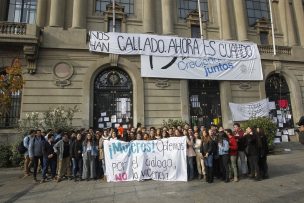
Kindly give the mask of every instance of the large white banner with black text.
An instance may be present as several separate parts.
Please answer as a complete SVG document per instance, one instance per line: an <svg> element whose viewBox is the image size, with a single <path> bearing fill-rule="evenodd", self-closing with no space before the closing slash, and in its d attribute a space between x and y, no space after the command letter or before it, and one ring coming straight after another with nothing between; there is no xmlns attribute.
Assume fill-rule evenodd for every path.
<svg viewBox="0 0 304 203"><path fill-rule="evenodd" d="M115 54L130 55L164 56L177 57L192 57L197 58L206 57L210 57L223 60L248 60L259 59L260 57L257 45L254 43L233 41L211 40L196 38L186 38L170 36L164 36L147 34L125 33L116 33L110 32L108 33L96 31L90 31L90 40L89 47L90 51L95 52L111 53Z"/></svg>
<svg viewBox="0 0 304 203"><path fill-rule="evenodd" d="M146 140L137 140L129 142L125 142L117 140L104 141L104 150L107 180L109 182L128 181L150 179L164 181L187 181L186 145L186 136L182 137L175 137L158 140L144 141Z"/></svg>
<svg viewBox="0 0 304 203"><path fill-rule="evenodd" d="M263 75L262 71L261 62L259 55L257 58L249 60L227 60L210 57L193 58L183 57L165 57L147 56L141 55L141 76L144 77L170 78L193 79L216 80L263 80Z"/></svg>
<svg viewBox="0 0 304 203"><path fill-rule="evenodd" d="M229 106L232 114L233 120L234 121L244 121L248 120L252 118L258 117L269 116L269 102L268 98L256 102L246 103L245 104L229 103Z"/></svg>

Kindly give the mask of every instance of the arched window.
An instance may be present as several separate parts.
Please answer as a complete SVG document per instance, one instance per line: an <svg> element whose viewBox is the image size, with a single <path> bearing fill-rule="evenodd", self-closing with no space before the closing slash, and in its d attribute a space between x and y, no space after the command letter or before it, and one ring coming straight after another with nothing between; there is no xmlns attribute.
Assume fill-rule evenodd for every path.
<svg viewBox="0 0 304 203"><path fill-rule="evenodd" d="M120 6L124 7L124 10L125 14L130 15L134 14L134 0L115 0L115 3L120 5ZM112 4L112 0L96 0L95 11L97 12L101 12L101 13L106 11L106 7L108 4Z"/></svg>
<svg viewBox="0 0 304 203"><path fill-rule="evenodd" d="M198 10L198 1L196 0L178 0L178 10L179 18L182 19L186 19L188 14L192 11L194 10ZM208 20L208 0L202 0L200 1L201 7L201 11L203 16L203 20Z"/></svg>
<svg viewBox="0 0 304 203"><path fill-rule="evenodd" d="M269 10L268 0L246 0L246 5L248 20L248 25L250 26L254 26L257 20L262 18L269 19L270 19L270 15Z"/></svg>
<svg viewBox="0 0 304 203"><path fill-rule="evenodd" d="M274 120L276 120L279 129L286 128L293 128L292 110L290 97L290 93L288 85L283 75L277 73L271 75L266 79L265 83L266 95L269 99L270 102L275 102L275 105L276 109L271 110L270 114L274 117Z"/></svg>
<svg viewBox="0 0 304 203"><path fill-rule="evenodd" d="M17 126L20 115L21 104L22 92L20 91L16 91L18 92L14 92L11 96L11 105L7 112L3 115L0 114L0 128L12 128ZM0 71L0 77L3 79L5 79L6 75L5 71ZM0 89L0 94L2 94L2 92Z"/></svg>
<svg viewBox="0 0 304 203"><path fill-rule="evenodd" d="M17 22L24 23L33 24L35 23L36 9L36 0L11 0L9 1L8 14L8 21L11 22Z"/></svg>
<svg viewBox="0 0 304 203"><path fill-rule="evenodd" d="M128 124L133 122L133 107L132 103L133 99L133 87L131 79L128 74L124 71L116 67L112 67L101 72L96 78L94 82L94 103L93 124L94 128L102 128L115 127L115 124L123 123L124 124Z"/></svg>

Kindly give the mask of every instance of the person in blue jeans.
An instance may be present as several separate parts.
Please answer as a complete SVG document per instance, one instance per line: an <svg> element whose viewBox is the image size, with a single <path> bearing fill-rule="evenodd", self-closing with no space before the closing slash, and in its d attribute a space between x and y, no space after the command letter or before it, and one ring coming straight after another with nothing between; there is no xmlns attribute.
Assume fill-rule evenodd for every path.
<svg viewBox="0 0 304 203"><path fill-rule="evenodd" d="M51 172L51 177L54 181L56 176L57 158L56 153L55 153L53 148L54 144L54 135L52 134L48 134L47 137L47 142L44 143L43 148L43 163L42 174L42 178L41 183L45 182L47 178L46 174L47 172L48 166L50 166Z"/></svg>
<svg viewBox="0 0 304 203"><path fill-rule="evenodd" d="M207 131L208 130L203 130L202 135L203 135L202 139L202 143L200 151L202 153L204 161L206 173L206 180L208 183L212 183L213 181L213 146L212 142L213 142L210 136Z"/></svg>

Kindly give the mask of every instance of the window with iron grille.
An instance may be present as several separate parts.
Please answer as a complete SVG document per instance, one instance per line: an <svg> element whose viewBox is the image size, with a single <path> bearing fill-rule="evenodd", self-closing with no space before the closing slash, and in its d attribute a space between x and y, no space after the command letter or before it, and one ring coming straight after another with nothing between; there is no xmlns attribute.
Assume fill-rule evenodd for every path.
<svg viewBox="0 0 304 203"><path fill-rule="evenodd" d="M8 12L8 16L7 20L10 22L16 22L33 24L35 23L36 9L36 0L10 0L9 3Z"/></svg>
<svg viewBox="0 0 304 203"><path fill-rule="evenodd" d="M3 115L0 114L0 128L12 128L17 126L19 118L20 118L21 100L22 95L21 91L17 91L11 95L11 103L10 107L7 112ZM6 73L2 72L0 72L0 76L1 75L5 77L6 75ZM0 94L2 93L0 90Z"/></svg>
<svg viewBox="0 0 304 203"><path fill-rule="evenodd" d="M178 0L178 9L179 17L180 19L184 19L187 18L188 13L189 13L194 10L198 10L198 1L196 0ZM203 20L208 20L208 0L202 0L200 1L201 7L201 11L203 18Z"/></svg>
<svg viewBox="0 0 304 203"><path fill-rule="evenodd" d="M115 3L120 5L124 7L124 12L128 15L134 14L134 0L115 0ZM112 0L96 0L96 4L95 9L96 12L102 12L106 11L106 7L107 5L112 3Z"/></svg>
<svg viewBox="0 0 304 203"><path fill-rule="evenodd" d="M269 9L268 0L246 0L246 5L248 21L249 26L254 26L256 22L256 20L263 18L270 19L270 14Z"/></svg>

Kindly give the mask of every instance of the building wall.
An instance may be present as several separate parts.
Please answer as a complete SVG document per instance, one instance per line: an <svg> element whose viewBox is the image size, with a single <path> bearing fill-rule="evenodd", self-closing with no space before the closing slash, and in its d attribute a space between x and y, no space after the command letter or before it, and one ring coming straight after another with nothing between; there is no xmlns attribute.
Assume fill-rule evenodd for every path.
<svg viewBox="0 0 304 203"><path fill-rule="evenodd" d="M24 88L22 103L22 118L27 112L36 111L44 111L51 107L59 105L71 106L78 105L82 112L77 113L73 125L80 127L88 127L92 125L93 105L93 82L97 74L102 70L111 66L117 66L127 72L132 79L134 90L133 98L134 124L140 122L147 126L160 126L163 120L170 118L181 118L185 120L189 120L188 80L168 79L168 87L156 87L157 78L140 78L140 56L115 56L107 54L100 54L90 53L88 49L88 30L107 31L107 20L101 13L95 13L94 0L82 1L81 11L73 11L75 2L81 2L76 0L62 0L58 1L65 13L61 15L60 11L50 11L57 0L43 0L38 2L43 15L36 15L37 23L40 27L41 32L38 56L36 63L37 68L35 74L23 74L26 81ZM280 53L275 57L271 53L261 52L264 80L259 82L247 82L250 88L243 89L239 82L220 81L221 91L221 102L224 127L231 127L232 122L228 102L242 103L255 101L265 98L265 80L270 73L281 72L287 80L291 94L294 122L303 114L304 88L304 50L303 33L299 32L299 21L303 23L303 19L298 19L300 11L294 6L300 0L293 0L290 5L284 1L273 1L276 43L280 46L291 46L291 55ZM190 37L191 33L190 25L185 21L178 18L177 1L171 0L135 0L135 14L127 17L122 28L124 32L137 33L149 33ZM259 37L257 31L251 28L245 29L245 39L241 36L243 24L239 21L240 16L236 16L236 6L240 2L236 0L227 4L226 0L209 0L209 22L204 25L204 37L211 39L247 40L259 43ZM55 78L53 72L53 66L59 62L69 62L74 68L74 73L70 80L71 85L62 88L55 85ZM73 28L73 18L79 17L85 20L81 27ZM54 12L62 17L58 27L52 24L55 17ZM0 51L1 57L10 48L1 46ZM241 12L245 19L245 28L247 25L246 11ZM17 51L12 51L11 56L17 55ZM3 7L4 1L0 1ZM6 59L5 64L10 62Z"/></svg>

